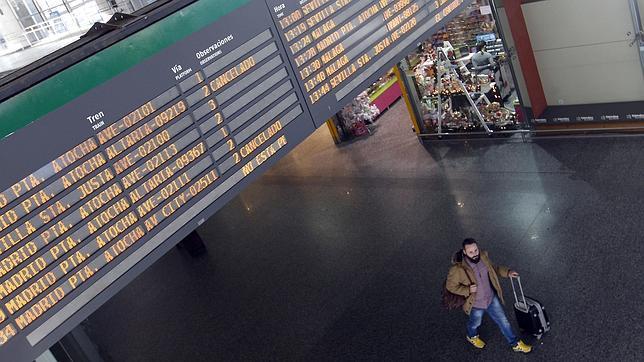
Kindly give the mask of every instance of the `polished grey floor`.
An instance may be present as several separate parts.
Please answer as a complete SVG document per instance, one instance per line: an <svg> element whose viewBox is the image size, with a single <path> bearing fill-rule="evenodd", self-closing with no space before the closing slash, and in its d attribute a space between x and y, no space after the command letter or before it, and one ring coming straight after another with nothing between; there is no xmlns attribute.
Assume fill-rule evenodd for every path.
<svg viewBox="0 0 644 362"><path fill-rule="evenodd" d="M208 244L209 254L193 260L180 250L173 250L100 309L87 321L92 335L107 358L114 361L307 360L566 360L629 361L644 360L644 235L644 137L613 137L542 139L526 143L513 139L421 144L413 135L404 103L399 102L382 117L373 135L336 148L326 128L322 128L207 222L199 231ZM464 313L444 311L440 305L441 288L453 253L464 237L476 237L494 260L520 271L527 294L542 300L550 314L553 330L541 341L526 338L536 346L531 356L517 356L506 346L499 331L486 316L480 334L489 347L476 351L464 341ZM503 280L506 299L513 298L508 280ZM511 304L505 306L514 324Z"/></svg>

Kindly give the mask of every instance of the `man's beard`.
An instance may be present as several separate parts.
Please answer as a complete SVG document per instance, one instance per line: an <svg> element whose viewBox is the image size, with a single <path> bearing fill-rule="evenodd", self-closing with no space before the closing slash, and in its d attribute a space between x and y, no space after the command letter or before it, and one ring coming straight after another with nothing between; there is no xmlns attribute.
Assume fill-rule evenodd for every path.
<svg viewBox="0 0 644 362"><path fill-rule="evenodd" d="M471 262L475 264L477 264L480 260L480 255L476 255L475 257L470 257L467 255L466 254L467 259Z"/></svg>

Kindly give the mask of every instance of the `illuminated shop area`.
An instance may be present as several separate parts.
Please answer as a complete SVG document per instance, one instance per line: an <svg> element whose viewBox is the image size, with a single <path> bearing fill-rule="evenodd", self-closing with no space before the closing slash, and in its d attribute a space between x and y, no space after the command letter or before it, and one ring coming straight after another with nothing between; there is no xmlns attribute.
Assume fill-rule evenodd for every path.
<svg viewBox="0 0 644 362"><path fill-rule="evenodd" d="M421 134L442 136L470 134L508 134L528 128L522 116L521 105L512 67L509 57L513 56L507 49L501 35L501 30L495 16L496 12L493 4L487 0L476 0L443 28L420 44L415 52L408 55L400 64L413 108L413 113L417 116Z"/></svg>
<svg viewBox="0 0 644 362"><path fill-rule="evenodd" d="M388 122L389 116L383 113L402 96L409 107L409 131L422 137L431 136L510 136L517 133L526 134L530 128L521 103L512 65L510 59L513 55L504 43L494 4L488 0L475 0L444 27L419 43L415 50L409 54L333 117L330 122L336 143L369 135L378 128L381 118Z"/></svg>

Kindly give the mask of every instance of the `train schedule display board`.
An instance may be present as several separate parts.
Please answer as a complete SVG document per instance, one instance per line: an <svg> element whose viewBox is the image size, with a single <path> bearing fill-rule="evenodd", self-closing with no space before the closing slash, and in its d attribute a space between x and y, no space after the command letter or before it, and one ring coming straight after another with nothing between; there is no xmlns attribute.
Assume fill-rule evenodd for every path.
<svg viewBox="0 0 644 362"><path fill-rule="evenodd" d="M0 361L31 361L55 343L304 139L433 31L471 2L466 0L285 0L186 0L187 5L99 52L73 62L43 81L0 102L0 162L3 167L0 177ZM120 60L137 59L133 65Z"/></svg>
<svg viewBox="0 0 644 362"><path fill-rule="evenodd" d="M314 0L307 1L290 0L267 0L286 47L299 81L317 125L327 119L367 88L423 40L450 19L461 12L472 1L462 0Z"/></svg>
<svg viewBox="0 0 644 362"><path fill-rule="evenodd" d="M265 2L247 3L208 26L10 135L0 142L3 171L0 175L0 361L33 360L69 331L136 275L184 237L260 173L313 132L314 126Z"/></svg>

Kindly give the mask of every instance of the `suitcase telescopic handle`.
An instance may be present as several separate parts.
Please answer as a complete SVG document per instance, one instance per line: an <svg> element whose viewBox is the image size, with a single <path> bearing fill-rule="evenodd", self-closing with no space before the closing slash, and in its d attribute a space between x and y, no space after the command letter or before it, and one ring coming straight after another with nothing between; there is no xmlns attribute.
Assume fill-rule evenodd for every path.
<svg viewBox="0 0 644 362"><path fill-rule="evenodd" d="M529 310L525 297L522 286L520 278L520 276L516 276L516 277L510 277L510 279L512 287L515 300L515 304L518 305L522 304L526 312ZM518 297L515 287L514 282L514 280L516 278L519 287L521 298L522 296L523 303L520 303Z"/></svg>

